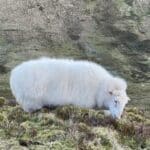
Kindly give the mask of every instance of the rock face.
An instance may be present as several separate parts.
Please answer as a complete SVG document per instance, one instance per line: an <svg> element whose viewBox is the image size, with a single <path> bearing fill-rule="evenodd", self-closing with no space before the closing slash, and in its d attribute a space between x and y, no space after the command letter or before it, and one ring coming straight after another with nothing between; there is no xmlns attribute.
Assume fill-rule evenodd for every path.
<svg viewBox="0 0 150 150"><path fill-rule="evenodd" d="M25 1L23 0L0 0L1 9L0 10L0 92L4 95L10 95L8 83L9 71L17 64L25 60L42 56L68 57L80 59L87 59L95 61L104 65L110 70L115 70L114 74L118 74L133 82L140 83L138 84L134 84L134 91L129 91L132 95L136 94L139 88L143 89L145 97L150 97L147 92L149 86L148 82L150 78L150 53L149 55L150 47L150 0L82 0L78 1L74 0L30 0Z"/></svg>

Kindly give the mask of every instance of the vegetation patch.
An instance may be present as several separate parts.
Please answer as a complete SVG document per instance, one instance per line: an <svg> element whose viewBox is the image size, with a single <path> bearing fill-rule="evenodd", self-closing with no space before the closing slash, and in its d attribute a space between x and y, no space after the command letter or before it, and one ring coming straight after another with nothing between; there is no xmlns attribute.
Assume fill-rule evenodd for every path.
<svg viewBox="0 0 150 150"><path fill-rule="evenodd" d="M4 100L5 102L1 105L0 110L0 134L1 144L0 148L4 150L8 148L8 144L12 149L18 148L16 149L48 149L50 148L56 150L63 149L70 150L77 149L86 150L107 149L105 150L114 149L118 150L123 149L133 149L148 148L150 144L149 142L150 136L150 119L144 115L143 111L136 108L127 108L121 120L115 120L110 117L105 117L102 110L89 109L81 108L70 105L68 106L58 107L54 109L48 108L44 108L36 112L32 113L28 113L24 112L20 106L16 105L12 105L8 100Z"/></svg>
<svg viewBox="0 0 150 150"><path fill-rule="evenodd" d="M5 102L5 98L4 97L0 97L0 106L3 106Z"/></svg>

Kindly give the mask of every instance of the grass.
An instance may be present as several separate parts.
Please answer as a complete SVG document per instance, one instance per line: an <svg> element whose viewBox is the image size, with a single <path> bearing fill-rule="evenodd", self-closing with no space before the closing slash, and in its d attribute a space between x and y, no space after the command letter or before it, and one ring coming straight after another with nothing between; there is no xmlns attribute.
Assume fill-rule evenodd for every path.
<svg viewBox="0 0 150 150"><path fill-rule="evenodd" d="M0 149L7 149L9 145L9 147L13 149L25 149L23 148L32 149L48 149L50 148L55 150L64 149L68 150L79 149L90 150L107 149L105 150L114 149L139 149L143 147L147 149L150 145L149 141L150 137L150 118L146 117L144 112L136 108L126 108L126 109L121 120L114 120L109 117L105 117L102 110L86 109L81 108L70 105L69 106L57 107L55 109L49 108L44 108L36 112L32 113L27 113L22 110L19 105L10 102L1 96L0 101L0 138L1 140L0 145Z"/></svg>

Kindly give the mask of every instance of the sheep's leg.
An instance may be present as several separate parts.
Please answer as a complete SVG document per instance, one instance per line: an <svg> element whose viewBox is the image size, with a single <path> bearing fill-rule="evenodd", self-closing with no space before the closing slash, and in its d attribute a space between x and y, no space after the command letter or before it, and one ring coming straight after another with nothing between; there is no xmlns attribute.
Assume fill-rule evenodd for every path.
<svg viewBox="0 0 150 150"><path fill-rule="evenodd" d="M22 109L26 112L30 112L31 113L36 111L37 110L41 109L42 107L43 106L37 103L33 100L28 100L28 103L26 99L26 101L23 102L25 103L19 104L24 108Z"/></svg>
<svg viewBox="0 0 150 150"><path fill-rule="evenodd" d="M23 110L26 112L27 112L31 113L35 111L35 109L31 108L30 108L23 106Z"/></svg>

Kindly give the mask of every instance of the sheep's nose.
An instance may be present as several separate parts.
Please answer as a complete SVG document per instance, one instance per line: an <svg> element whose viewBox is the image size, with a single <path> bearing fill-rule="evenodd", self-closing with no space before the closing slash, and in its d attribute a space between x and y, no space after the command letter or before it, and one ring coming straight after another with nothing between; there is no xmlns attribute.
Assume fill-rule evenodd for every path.
<svg viewBox="0 0 150 150"><path fill-rule="evenodd" d="M120 113L117 117L117 119L121 119L122 113Z"/></svg>

